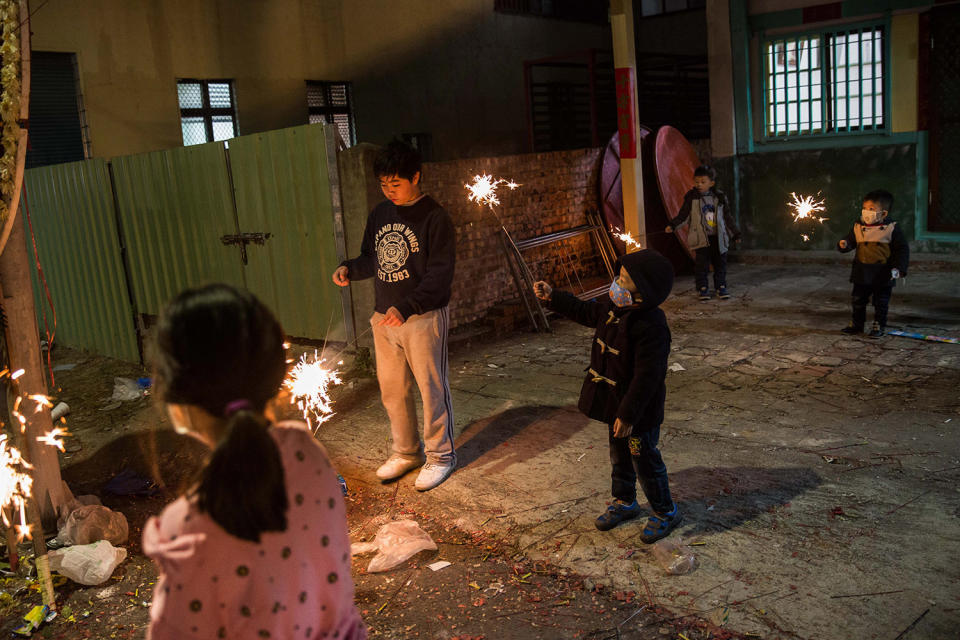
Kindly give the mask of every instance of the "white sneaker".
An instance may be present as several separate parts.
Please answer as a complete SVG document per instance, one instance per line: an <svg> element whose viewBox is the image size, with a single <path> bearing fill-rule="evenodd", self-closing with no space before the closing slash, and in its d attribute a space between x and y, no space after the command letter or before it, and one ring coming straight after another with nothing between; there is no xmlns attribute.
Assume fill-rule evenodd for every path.
<svg viewBox="0 0 960 640"><path fill-rule="evenodd" d="M387 461L378 468L376 472L377 477L382 481L389 481L401 477L409 471L418 467L424 464L424 458L410 459L396 454L392 454Z"/></svg>
<svg viewBox="0 0 960 640"><path fill-rule="evenodd" d="M450 464L426 463L420 472L415 482L415 488L419 491L426 491L436 487L442 483L451 475L455 468L456 464Z"/></svg>

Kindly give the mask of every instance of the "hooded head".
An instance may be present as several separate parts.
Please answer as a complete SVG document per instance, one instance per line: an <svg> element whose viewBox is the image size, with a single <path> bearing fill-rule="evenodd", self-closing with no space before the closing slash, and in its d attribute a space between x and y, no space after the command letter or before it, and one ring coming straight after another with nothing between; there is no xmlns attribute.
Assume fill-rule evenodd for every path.
<svg viewBox="0 0 960 640"><path fill-rule="evenodd" d="M623 255L618 261L616 268L617 273L621 266L626 270L635 285L636 291L633 296L635 302L642 309L651 309L657 307L667 298L671 291L674 277L674 273L671 263L666 258L652 248Z"/></svg>

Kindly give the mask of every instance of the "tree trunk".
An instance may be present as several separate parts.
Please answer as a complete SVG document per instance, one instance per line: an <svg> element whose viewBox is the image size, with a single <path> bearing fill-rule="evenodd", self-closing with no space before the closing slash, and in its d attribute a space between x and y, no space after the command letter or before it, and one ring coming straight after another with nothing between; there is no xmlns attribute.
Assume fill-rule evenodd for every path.
<svg viewBox="0 0 960 640"><path fill-rule="evenodd" d="M25 372L18 381L23 394L48 394L44 377L35 307L30 276L30 260L27 248L23 222L18 208L10 236L0 258L0 293L6 321L5 334L11 372L23 368ZM27 419L23 453L33 466L32 474L34 482L32 492L44 529L48 531L56 530L57 510L64 500L57 450L36 440L53 428L49 409L44 406L40 412L34 413L32 404L24 403L29 409L22 412ZM34 532L42 539L44 532Z"/></svg>

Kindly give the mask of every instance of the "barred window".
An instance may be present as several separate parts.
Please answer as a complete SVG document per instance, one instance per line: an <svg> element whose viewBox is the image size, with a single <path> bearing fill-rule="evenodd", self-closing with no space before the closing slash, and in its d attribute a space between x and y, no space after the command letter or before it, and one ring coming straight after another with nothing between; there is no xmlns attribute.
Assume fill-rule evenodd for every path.
<svg viewBox="0 0 960 640"><path fill-rule="evenodd" d="M330 123L336 125L341 138L347 147L353 146L356 142L356 133L352 107L351 86L349 82L339 82L307 81L307 92L308 120L310 124L319 123Z"/></svg>
<svg viewBox="0 0 960 640"><path fill-rule="evenodd" d="M238 135L235 94L232 80L204 80L182 79L177 82L178 99L180 110L182 138L185 146L229 139Z"/></svg>
<svg viewBox="0 0 960 640"><path fill-rule="evenodd" d="M884 32L882 26L872 25L844 30L766 40L764 47L764 107L765 133L768 138L807 135L883 131L886 125Z"/></svg>

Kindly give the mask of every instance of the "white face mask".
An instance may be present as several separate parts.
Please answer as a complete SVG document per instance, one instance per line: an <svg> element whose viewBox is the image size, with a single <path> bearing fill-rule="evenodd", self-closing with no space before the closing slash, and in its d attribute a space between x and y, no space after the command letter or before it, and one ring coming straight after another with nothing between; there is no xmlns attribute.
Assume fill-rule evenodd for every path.
<svg viewBox="0 0 960 640"><path fill-rule="evenodd" d="M883 219L883 212L879 211L875 211L866 209L862 209L861 214L861 218L864 223L869 225L879 222Z"/></svg>

